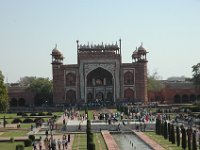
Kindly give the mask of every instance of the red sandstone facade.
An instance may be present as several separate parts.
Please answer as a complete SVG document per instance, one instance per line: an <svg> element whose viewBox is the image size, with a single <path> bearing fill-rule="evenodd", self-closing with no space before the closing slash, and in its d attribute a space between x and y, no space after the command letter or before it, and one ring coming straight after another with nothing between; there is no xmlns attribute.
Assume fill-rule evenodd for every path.
<svg viewBox="0 0 200 150"><path fill-rule="evenodd" d="M63 56L56 46L52 51L52 63L53 85L53 101L55 105L60 104L74 104L91 102L100 101L115 103L121 101L142 101L147 102L147 61L146 56L147 52L142 45L132 53L132 63L121 63L121 39L118 44L107 45L103 44L97 45L81 45L77 40L77 64L63 64Z"/></svg>
<svg viewBox="0 0 200 150"><path fill-rule="evenodd" d="M195 87L192 82L181 81L162 81L165 86L166 87L159 92L150 92L149 90L148 95L149 101L157 101L169 103L194 103L198 101L200 101L200 90L196 88Z"/></svg>

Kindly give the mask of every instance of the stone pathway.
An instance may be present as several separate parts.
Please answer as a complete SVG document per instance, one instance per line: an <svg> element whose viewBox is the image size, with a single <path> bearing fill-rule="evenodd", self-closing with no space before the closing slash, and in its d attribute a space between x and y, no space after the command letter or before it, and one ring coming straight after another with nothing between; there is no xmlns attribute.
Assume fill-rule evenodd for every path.
<svg viewBox="0 0 200 150"><path fill-rule="evenodd" d="M147 144L153 149L156 150L165 150L165 148L164 148L153 140L146 135L142 132L139 131L139 132L133 130L134 133Z"/></svg>
<svg viewBox="0 0 200 150"><path fill-rule="evenodd" d="M110 131L105 130L103 131L101 131L103 137L108 148L108 150L120 150L117 144L112 136L109 132Z"/></svg>
<svg viewBox="0 0 200 150"><path fill-rule="evenodd" d="M70 143L68 143L67 150L72 150L72 145L74 140L74 136L72 133L70 136ZM57 140L60 139L62 143L62 139L63 135L54 135L53 137L56 141L56 149L58 149ZM46 150L44 142L45 137L46 136L42 137L42 150ZM39 141L37 144L37 149L39 149ZM62 150L64 150L62 148L62 144L61 147ZM50 136L49 137L50 139Z"/></svg>

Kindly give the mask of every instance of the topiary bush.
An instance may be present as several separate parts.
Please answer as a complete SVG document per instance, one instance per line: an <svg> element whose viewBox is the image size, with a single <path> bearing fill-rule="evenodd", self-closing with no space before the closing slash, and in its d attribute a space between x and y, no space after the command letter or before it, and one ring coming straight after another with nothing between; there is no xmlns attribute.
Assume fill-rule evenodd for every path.
<svg viewBox="0 0 200 150"><path fill-rule="evenodd" d="M35 135L29 135L29 137L28 137L31 141L35 141Z"/></svg>
<svg viewBox="0 0 200 150"><path fill-rule="evenodd" d="M31 113L30 116L37 116L37 114L35 113Z"/></svg>
<svg viewBox="0 0 200 150"><path fill-rule="evenodd" d="M23 112L19 112L18 111L17 116L22 116Z"/></svg>
<svg viewBox="0 0 200 150"><path fill-rule="evenodd" d="M95 150L95 145L91 140L88 144L88 150Z"/></svg>
<svg viewBox="0 0 200 150"><path fill-rule="evenodd" d="M26 139L24 142L24 146L27 147L31 146L32 144L32 140L30 139Z"/></svg>
<svg viewBox="0 0 200 150"><path fill-rule="evenodd" d="M23 123L33 123L35 121L31 120L33 119L27 118L23 120Z"/></svg>
<svg viewBox="0 0 200 150"><path fill-rule="evenodd" d="M40 112L39 111L38 116L45 116L45 113L44 112Z"/></svg>
<svg viewBox="0 0 200 150"><path fill-rule="evenodd" d="M10 137L10 142L13 143L15 142L14 137Z"/></svg>
<svg viewBox="0 0 200 150"><path fill-rule="evenodd" d="M36 123L41 122L41 123L45 122L43 118L38 118L34 119L35 124Z"/></svg>
<svg viewBox="0 0 200 150"><path fill-rule="evenodd" d="M18 122L22 123L21 119L17 118L13 119L12 123L20 123Z"/></svg>
<svg viewBox="0 0 200 150"><path fill-rule="evenodd" d="M22 116L28 116L28 114L24 113L22 113Z"/></svg>
<svg viewBox="0 0 200 150"><path fill-rule="evenodd" d="M45 115L50 116L54 115L50 112L49 112Z"/></svg>
<svg viewBox="0 0 200 150"><path fill-rule="evenodd" d="M24 150L24 145L20 144L16 145L16 150Z"/></svg>

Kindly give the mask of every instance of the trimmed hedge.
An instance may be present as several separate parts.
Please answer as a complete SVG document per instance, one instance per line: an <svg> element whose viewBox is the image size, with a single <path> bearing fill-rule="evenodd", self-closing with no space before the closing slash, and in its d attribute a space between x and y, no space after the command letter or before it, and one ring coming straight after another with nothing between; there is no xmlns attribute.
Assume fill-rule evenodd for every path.
<svg viewBox="0 0 200 150"><path fill-rule="evenodd" d="M24 150L24 145L20 144L16 145L16 150Z"/></svg>
<svg viewBox="0 0 200 150"><path fill-rule="evenodd" d="M43 112L39 112L38 115L39 116L45 116L47 115Z"/></svg>
<svg viewBox="0 0 200 150"><path fill-rule="evenodd" d="M20 123L18 122L22 123L22 120L18 118L14 118L16 119L13 119L12 123Z"/></svg>
<svg viewBox="0 0 200 150"><path fill-rule="evenodd" d="M31 146L32 144L32 140L30 139L26 139L24 142L24 146L27 147Z"/></svg>
<svg viewBox="0 0 200 150"><path fill-rule="evenodd" d="M35 135L29 135L29 137L28 137L31 141L35 141Z"/></svg>
<svg viewBox="0 0 200 150"><path fill-rule="evenodd" d="M35 113L31 113L30 116L37 116L37 114Z"/></svg>
<svg viewBox="0 0 200 150"><path fill-rule="evenodd" d="M33 123L35 121L31 120L33 119L27 118L23 120L23 123Z"/></svg>
<svg viewBox="0 0 200 150"><path fill-rule="evenodd" d="M50 116L54 115L50 112L49 112L45 115Z"/></svg>
<svg viewBox="0 0 200 150"><path fill-rule="evenodd" d="M35 123L40 122L42 123L45 122L43 118L38 118L34 119L34 121Z"/></svg>

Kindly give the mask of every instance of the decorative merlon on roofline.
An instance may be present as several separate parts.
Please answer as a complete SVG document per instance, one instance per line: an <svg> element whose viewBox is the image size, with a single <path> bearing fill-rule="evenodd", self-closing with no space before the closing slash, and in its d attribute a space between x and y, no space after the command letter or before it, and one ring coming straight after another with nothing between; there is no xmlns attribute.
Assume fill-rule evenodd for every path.
<svg viewBox="0 0 200 150"><path fill-rule="evenodd" d="M113 43L111 44L104 44L103 42L100 44L89 44L89 42L86 44L79 44L77 41L77 46L78 50L82 51L93 50L119 50L120 48L117 43L117 41L114 45Z"/></svg>

